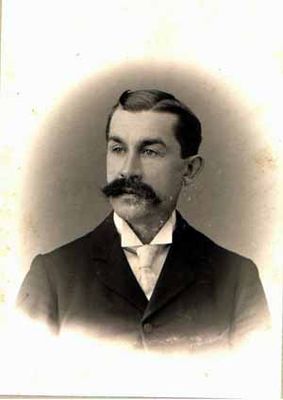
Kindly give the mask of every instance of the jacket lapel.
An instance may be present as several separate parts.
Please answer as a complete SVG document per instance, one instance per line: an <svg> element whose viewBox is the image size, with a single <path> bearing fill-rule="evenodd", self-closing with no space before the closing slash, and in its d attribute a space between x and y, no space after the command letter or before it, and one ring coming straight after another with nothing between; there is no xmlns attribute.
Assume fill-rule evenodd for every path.
<svg viewBox="0 0 283 400"><path fill-rule="evenodd" d="M202 235L187 224L178 212L177 214L177 224L173 236L173 242L152 296L146 309L143 317L143 321L162 308L183 290L196 283L207 284L211 285L212 279L211 271L207 266L207 259L205 255L205 242Z"/></svg>
<svg viewBox="0 0 283 400"><path fill-rule="evenodd" d="M100 281L110 289L129 302L143 313L148 303L148 301L145 295L139 285L129 265L120 243L120 237L115 227L113 220L113 213L111 213L93 233L91 238L90 247L92 260L95 264L95 272Z"/></svg>
<svg viewBox="0 0 283 400"><path fill-rule="evenodd" d="M177 212L177 217L176 228L173 235L173 242L153 293L149 302L140 287L127 261L126 257L120 244L120 237L115 227L113 220L113 212L93 232L90 238L90 252L95 272L99 280L111 290L116 293L137 308L143 315L143 321L162 308L176 296L190 285L197 284L205 284L205 287L211 287L213 283L212 269L208 267L210 257L207 256L207 241L205 237L194 229Z"/></svg>

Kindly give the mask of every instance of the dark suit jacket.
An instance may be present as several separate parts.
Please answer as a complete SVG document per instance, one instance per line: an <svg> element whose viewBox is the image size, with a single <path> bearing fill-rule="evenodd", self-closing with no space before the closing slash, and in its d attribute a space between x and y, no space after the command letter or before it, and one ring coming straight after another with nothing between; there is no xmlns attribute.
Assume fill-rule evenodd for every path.
<svg viewBox="0 0 283 400"><path fill-rule="evenodd" d="M256 266L249 260L219 246L193 228L178 213L176 228L173 235L173 242L151 299L148 301L133 274L120 245L120 239L113 222L112 213L91 233L47 254L36 257L22 285L18 298L18 304L28 315L45 321L57 332L77 326L85 327L94 338L123 340L135 347L145 347L164 351L179 350L191 352L217 346L227 346L245 338L252 332L267 328L269 316L265 297Z"/></svg>

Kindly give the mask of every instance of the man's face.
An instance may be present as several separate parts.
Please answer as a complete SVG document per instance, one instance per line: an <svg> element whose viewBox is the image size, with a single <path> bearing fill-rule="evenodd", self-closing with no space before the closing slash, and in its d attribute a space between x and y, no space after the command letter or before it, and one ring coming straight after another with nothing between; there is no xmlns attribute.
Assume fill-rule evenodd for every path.
<svg viewBox="0 0 283 400"><path fill-rule="evenodd" d="M133 112L117 109L114 113L110 125L107 152L107 184L121 178L125 178L149 186L160 200L155 199L130 187L117 195L110 196L110 202L115 212L122 218L130 222L134 223L153 215L163 218L168 218L175 207L182 185L182 179L187 170L186 160L182 159L180 145L174 134L174 127L177 121L177 116L169 113L146 111Z"/></svg>

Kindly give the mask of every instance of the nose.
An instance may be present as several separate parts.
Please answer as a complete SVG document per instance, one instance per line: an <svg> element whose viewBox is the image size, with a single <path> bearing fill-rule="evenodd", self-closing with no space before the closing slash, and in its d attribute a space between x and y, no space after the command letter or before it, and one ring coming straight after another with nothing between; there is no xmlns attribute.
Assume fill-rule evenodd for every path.
<svg viewBox="0 0 283 400"><path fill-rule="evenodd" d="M140 160L138 154L137 154L133 152L128 152L125 157L124 160L120 173L120 176L124 178L134 177L140 179L142 173Z"/></svg>

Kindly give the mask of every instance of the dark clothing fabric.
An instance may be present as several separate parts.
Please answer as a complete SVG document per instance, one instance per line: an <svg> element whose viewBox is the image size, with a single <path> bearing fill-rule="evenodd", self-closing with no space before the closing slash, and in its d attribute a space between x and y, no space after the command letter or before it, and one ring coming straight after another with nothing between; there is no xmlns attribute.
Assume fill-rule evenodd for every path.
<svg viewBox="0 0 283 400"><path fill-rule="evenodd" d="M193 228L178 213L176 228L173 235L173 242L150 301L148 301L132 272L120 244L120 239L113 222L112 213L91 233L47 254L36 256L22 285L18 298L18 306L31 317L43 320L57 332L78 326L85 327L94 338L111 339L128 343L135 348L144 348L164 351L179 350L192 352L217 346L230 346L244 339L254 332L266 329L270 320L265 297L256 266L249 260L221 247Z"/></svg>

